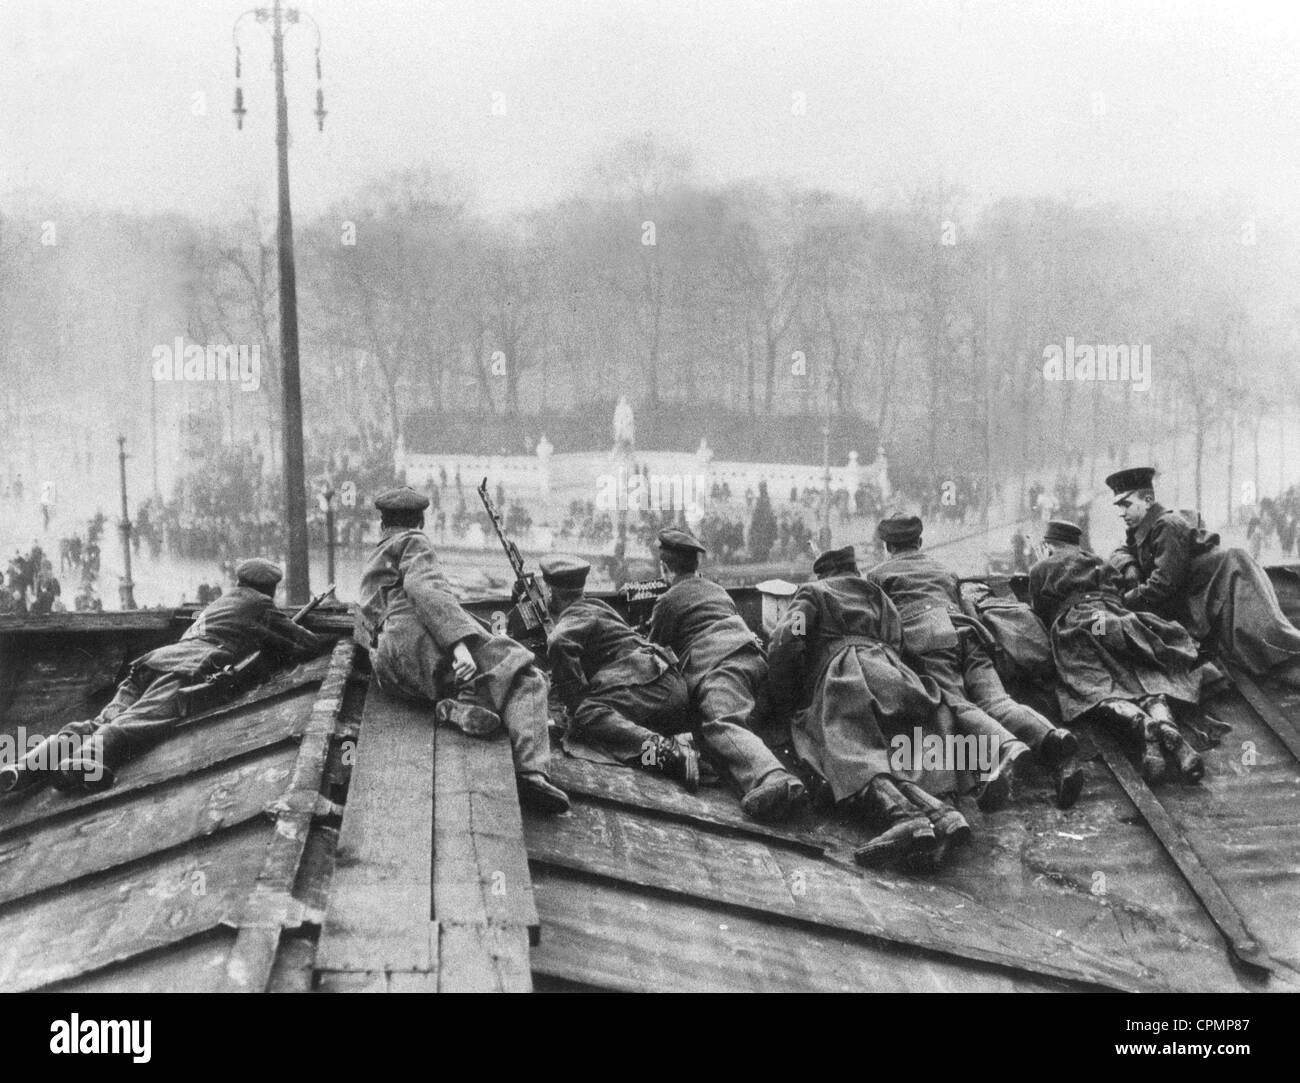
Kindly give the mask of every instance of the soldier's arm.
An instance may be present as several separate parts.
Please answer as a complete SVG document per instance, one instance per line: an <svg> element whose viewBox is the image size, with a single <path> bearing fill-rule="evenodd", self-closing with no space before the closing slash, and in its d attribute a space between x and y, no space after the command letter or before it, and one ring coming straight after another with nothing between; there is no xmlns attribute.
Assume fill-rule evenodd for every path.
<svg viewBox="0 0 1300 1083"><path fill-rule="evenodd" d="M656 600L652 609L647 637L653 642L661 645L672 646L671 637L675 629L675 614L671 612L671 601L666 593Z"/></svg>
<svg viewBox="0 0 1300 1083"><path fill-rule="evenodd" d="M1184 523L1163 518L1154 524L1150 537L1155 553L1154 569L1143 583L1125 592L1122 600L1129 609L1147 609L1164 605L1181 591L1186 581L1190 556L1190 530Z"/></svg>
<svg viewBox="0 0 1300 1083"><path fill-rule="evenodd" d="M575 709L586 693L588 686L581 662L582 644L565 624L561 624L547 642L547 653L552 683L561 702L571 711Z"/></svg>
<svg viewBox="0 0 1300 1083"><path fill-rule="evenodd" d="M265 648L287 657L314 657L324 649L326 642L324 638L293 622L291 618L273 606L269 610L264 623L265 635Z"/></svg>
<svg viewBox="0 0 1300 1083"><path fill-rule="evenodd" d="M471 647L484 639L483 629L461 606L438 567L432 548L422 535L412 535L401 549L398 563L403 589L418 613L421 623L442 651L449 653L456 644L466 640Z"/></svg>
<svg viewBox="0 0 1300 1083"><path fill-rule="evenodd" d="M804 599L794 598L781 621L774 630L768 648L768 675L765 692L766 708L769 719L788 718L802 698L803 686L802 677L807 638L814 630L812 626L816 616L812 608Z"/></svg>

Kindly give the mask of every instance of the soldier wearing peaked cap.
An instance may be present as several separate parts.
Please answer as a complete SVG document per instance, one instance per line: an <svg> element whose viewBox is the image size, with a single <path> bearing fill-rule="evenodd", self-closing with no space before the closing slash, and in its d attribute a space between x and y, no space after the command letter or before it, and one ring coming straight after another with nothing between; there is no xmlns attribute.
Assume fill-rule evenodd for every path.
<svg viewBox="0 0 1300 1083"><path fill-rule="evenodd" d="M651 643L632 629L617 611L603 601L584 594L590 564L570 556L552 556L541 560L542 577L548 591L548 607L555 621L546 646L553 686L571 717L571 733L623 762L657 770L695 792L699 783L698 753L678 736L689 731L687 687L671 650Z"/></svg>
<svg viewBox="0 0 1300 1083"><path fill-rule="evenodd" d="M758 820L784 819L805 796L804 785L787 770L750 726L760 688L768 673L763 648L722 587L698 575L699 556L706 548L689 532L669 528L659 533L661 571L671 586L654 604L649 631L649 640L673 651L680 660L690 699L691 720L701 749L740 790L742 810Z"/></svg>
<svg viewBox="0 0 1300 1083"><path fill-rule="evenodd" d="M1078 740L1070 731L1055 726L1039 712L1013 699L1005 690L978 625L962 613L960 580L955 573L921 551L923 524L916 516L894 515L882 521L876 529L890 555L866 573L866 578L880 586L897 607L903 623L905 645L951 701L960 731L985 737L999 748L999 760L991 778L984 783L978 798L983 809L999 808L1010 799L1012 775L1022 767L1015 762L1032 749L1042 764L1053 771L1058 806L1067 808L1078 799L1084 777L1076 759Z"/></svg>
<svg viewBox="0 0 1300 1083"><path fill-rule="evenodd" d="M542 811L556 813L568 810L568 796L550 783L547 687L530 651L510 638L489 633L462 608L440 568L433 546L423 531L426 496L406 487L385 491L374 500L381 515L381 538L363 568L353 638L369 652L375 677L381 687L432 704L437 721L452 724L474 736L490 737L504 725L511 743L520 800Z"/></svg>
<svg viewBox="0 0 1300 1083"><path fill-rule="evenodd" d="M91 720L70 723L51 740L60 751L56 764L47 752L32 755L0 775L0 791L24 787L40 780L34 774L24 777L26 763L36 772L58 770L47 778L59 789L95 791L111 787L122 764L166 739L185 715L186 705L180 691L185 686L195 684L258 649L288 661L314 656L324 647L324 640L295 623L274 605L275 588L284 575L279 567L266 559L243 560L236 568L237 586L204 608L178 642L155 649L135 660L112 700Z"/></svg>
<svg viewBox="0 0 1300 1083"><path fill-rule="evenodd" d="M1140 755L1140 768L1148 784L1162 780L1171 771L1195 782L1204 772L1200 757L1186 745L1173 720L1171 702L1193 707L1199 702L1203 675L1195 642L1181 625L1150 614L1130 612L1120 601L1118 572L1102 558L1080 548L1082 529L1069 521L1051 520L1043 536L1048 555L1033 565L1028 576L1031 606L1048 629L1057 678L1056 693L1061 714L1067 723L1086 716L1118 729Z"/></svg>
<svg viewBox="0 0 1300 1083"><path fill-rule="evenodd" d="M1144 467L1119 471L1106 478L1126 526L1126 543L1112 554L1111 562L1124 578L1123 604L1130 609L1148 611L1183 624L1200 643L1242 666L1250 674L1272 676L1294 687L1300 687L1300 632L1285 618L1265 571L1244 549L1219 547L1219 535L1207 532L1200 523L1200 517L1166 509L1156 501L1153 485L1154 468Z"/></svg>

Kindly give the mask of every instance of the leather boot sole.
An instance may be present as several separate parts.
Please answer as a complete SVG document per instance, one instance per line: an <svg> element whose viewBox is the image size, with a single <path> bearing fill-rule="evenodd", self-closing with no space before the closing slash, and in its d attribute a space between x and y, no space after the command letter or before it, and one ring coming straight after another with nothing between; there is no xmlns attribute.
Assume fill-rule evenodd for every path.
<svg viewBox="0 0 1300 1083"><path fill-rule="evenodd" d="M1205 771L1204 762L1201 756L1190 747L1180 733L1170 724L1161 725L1159 741L1160 746L1173 769L1187 781L1194 783L1202 779Z"/></svg>
<svg viewBox="0 0 1300 1083"><path fill-rule="evenodd" d="M1066 809L1072 807L1078 800L1081 795L1084 784L1084 774L1082 768L1076 764L1056 768L1054 775L1054 786L1057 809Z"/></svg>
<svg viewBox="0 0 1300 1083"><path fill-rule="evenodd" d="M875 867L905 858L912 862L921 862L934 853L938 845L938 840L928 819L922 815L893 825L869 842L853 850L855 862L863 867Z"/></svg>
<svg viewBox="0 0 1300 1083"><path fill-rule="evenodd" d="M85 793L99 793L114 786L116 776L112 769L93 760L82 758L62 760L52 784L62 792Z"/></svg>
<svg viewBox="0 0 1300 1083"><path fill-rule="evenodd" d="M804 784L786 771L773 773L741 799L741 806L746 815L761 822L770 822L785 819L806 796Z"/></svg>
<svg viewBox="0 0 1300 1083"><path fill-rule="evenodd" d="M494 735L501 729L502 723L500 718L496 713L476 705L463 703L452 699L445 699L438 702L435 709L435 718L441 723L453 725L468 735L479 738L486 738Z"/></svg>
<svg viewBox="0 0 1300 1083"><path fill-rule="evenodd" d="M570 800L564 792L543 779L525 776L517 776L517 790L521 803L528 807L547 814L560 814L570 811Z"/></svg>

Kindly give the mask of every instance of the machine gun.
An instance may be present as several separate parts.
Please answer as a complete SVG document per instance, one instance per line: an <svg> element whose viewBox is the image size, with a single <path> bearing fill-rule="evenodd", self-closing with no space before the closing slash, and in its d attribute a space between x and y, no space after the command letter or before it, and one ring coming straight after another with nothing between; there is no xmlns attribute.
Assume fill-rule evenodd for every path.
<svg viewBox="0 0 1300 1083"><path fill-rule="evenodd" d="M249 671L263 659L266 650L259 648L232 665L228 665L209 675L200 683L183 687L178 691L181 696L187 698L209 693L229 694L239 689ZM293 623L300 624L330 596L334 593L335 585L331 583L326 590L313 598L296 612L292 618Z"/></svg>
<svg viewBox="0 0 1300 1083"><path fill-rule="evenodd" d="M637 631L644 634L648 629L654 605L660 596L668 590L670 584L661 578L626 582L620 587L619 592L628 610L628 622Z"/></svg>
<svg viewBox="0 0 1300 1083"><path fill-rule="evenodd" d="M533 573L527 572L517 546L505 536L500 515L489 495L487 478L484 477L477 491L502 545L515 577L515 583L511 598L516 599L515 612L525 633L548 635L554 630L554 623L548 610L545 596Z"/></svg>

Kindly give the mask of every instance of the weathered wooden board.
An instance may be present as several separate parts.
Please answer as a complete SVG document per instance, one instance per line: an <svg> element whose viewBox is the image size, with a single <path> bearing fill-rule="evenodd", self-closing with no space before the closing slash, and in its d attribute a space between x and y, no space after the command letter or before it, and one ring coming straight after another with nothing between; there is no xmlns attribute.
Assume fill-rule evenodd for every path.
<svg viewBox="0 0 1300 1083"><path fill-rule="evenodd" d="M44 987L41 992L164 993L219 992L224 984L225 965L235 935L232 930L217 928L190 940L139 956L56 985Z"/></svg>
<svg viewBox="0 0 1300 1083"><path fill-rule="evenodd" d="M535 867L535 888L546 935L532 954L533 975L557 978L602 989L632 992L969 992L1050 991L1077 986L1011 974L1002 969L929 957L917 952L873 945L833 929L818 929L713 907L684 897L667 897L623 884L602 883L555 868Z"/></svg>
<svg viewBox="0 0 1300 1083"><path fill-rule="evenodd" d="M223 924L242 904L259 870L270 826L253 820L244 826L202 839L183 849L86 879L75 892L50 893L13 904L0 913L0 992L29 990L71 979L148 952L175 945Z"/></svg>
<svg viewBox="0 0 1300 1083"><path fill-rule="evenodd" d="M1101 957L1066 939L1053 936L951 891L880 876L865 876L826 861L751 840L722 836L689 826L650 819L624 811L577 802L571 815L561 818L525 817L525 830L531 859L615 880L866 935L906 947L921 948L976 962L1004 966L1056 979L1074 980L1127 991L1160 988L1154 974L1124 959Z"/></svg>
<svg viewBox="0 0 1300 1083"><path fill-rule="evenodd" d="M438 992L454 993L477 992L529 992L532 988L527 927L518 925L489 924L439 924Z"/></svg>
<svg viewBox="0 0 1300 1083"><path fill-rule="evenodd" d="M538 925L509 741L503 733L490 740L469 737L452 727L440 726L434 730L434 814L433 917L443 924L481 924L489 922L535 929Z"/></svg>
<svg viewBox="0 0 1300 1083"><path fill-rule="evenodd" d="M329 905L316 964L320 971L347 972L434 971L437 951L437 930L432 918L433 765L434 735L429 712L386 695L373 684L364 708L356 762L342 825Z"/></svg>
<svg viewBox="0 0 1300 1083"><path fill-rule="evenodd" d="M797 827L762 824L745 816L736 797L728 790L708 786L692 796L680 784L635 768L606 766L557 753L552 759L552 776L556 784L570 793L642 809L651 809L671 814L676 818L734 830L742 835L774 839L801 848L814 855L826 853L827 841L814 833L815 821L809 813Z"/></svg>
<svg viewBox="0 0 1300 1083"><path fill-rule="evenodd" d="M184 776L280 742L301 732L308 720L313 700L308 685L301 685L298 695L287 698L279 697L269 703L251 703L236 711L181 724L170 739L125 766L113 788L98 794L68 796L49 787L8 798L0 803L0 837L33 823L55 817L84 815L88 809Z"/></svg>
<svg viewBox="0 0 1300 1083"><path fill-rule="evenodd" d="M314 816L324 800L320 790L330 743L343 702L344 691L358 647L350 640L342 640L333 648L329 669L316 698L292 767L292 776L274 808L275 824L260 873L243 913L238 918L240 930L228 964L229 991L265 991L269 982L282 929L302 923L301 904L291 896Z"/></svg>
<svg viewBox="0 0 1300 1083"><path fill-rule="evenodd" d="M60 885L67 886L80 878L176 847L262 815L281 796L290 776L296 750L292 745L269 749L265 755L230 766L174 780L143 794L131 794L75 818L61 817L0 835L0 905Z"/></svg>

